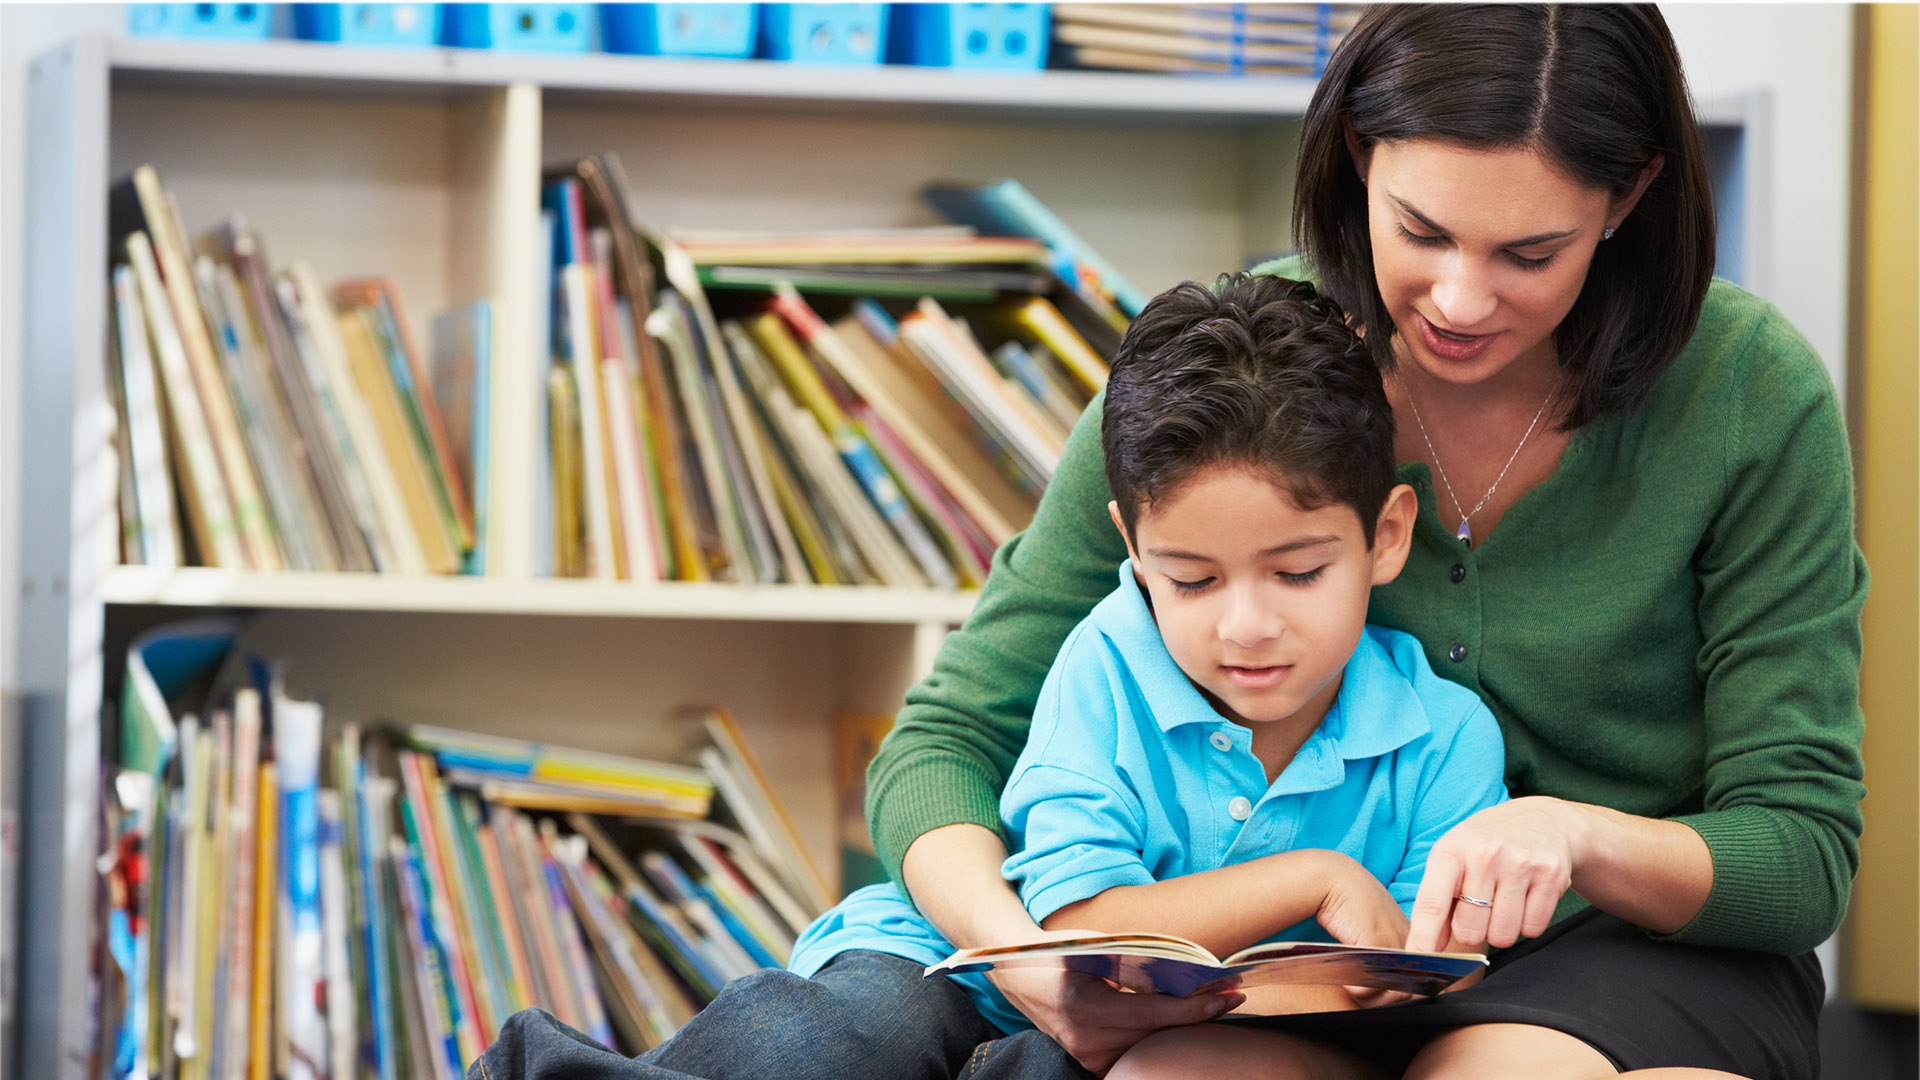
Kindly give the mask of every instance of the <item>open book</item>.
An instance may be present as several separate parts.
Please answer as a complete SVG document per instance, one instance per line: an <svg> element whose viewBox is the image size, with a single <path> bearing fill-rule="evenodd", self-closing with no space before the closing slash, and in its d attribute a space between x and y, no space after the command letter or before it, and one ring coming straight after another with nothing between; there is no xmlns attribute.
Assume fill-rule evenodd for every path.
<svg viewBox="0 0 1920 1080"><path fill-rule="evenodd" d="M972 973L1017 966L1062 967L1094 975L1135 991L1153 991L1180 997L1227 988L1276 984L1310 984L1369 987L1431 995L1484 968L1488 959L1478 954L1423 952L1319 942L1280 942L1255 945L1221 959L1191 941L1169 935L1130 933L962 950L927 968L924 975Z"/></svg>

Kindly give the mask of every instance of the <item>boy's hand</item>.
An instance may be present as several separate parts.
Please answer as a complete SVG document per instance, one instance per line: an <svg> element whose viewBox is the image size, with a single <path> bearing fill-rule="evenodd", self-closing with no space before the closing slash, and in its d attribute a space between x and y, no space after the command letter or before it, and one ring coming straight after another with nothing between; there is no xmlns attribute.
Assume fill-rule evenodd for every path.
<svg viewBox="0 0 1920 1080"><path fill-rule="evenodd" d="M1349 857L1329 852L1331 856L1327 890L1315 918L1327 932L1342 944L1397 948L1405 941L1409 930L1408 918L1382 884L1357 862Z"/></svg>
<svg viewBox="0 0 1920 1080"><path fill-rule="evenodd" d="M1121 1055L1146 1037L1165 1028L1204 1022L1239 1006L1246 996L1237 990L1183 999L1155 993L1136 993L1123 990L1102 979L1083 973L1042 968L1012 968L987 972L989 978L1004 995L1042 1031L1052 1037L1086 1069L1103 1075ZM1037 940L1061 940L1096 935L1098 930L1058 930L1041 932Z"/></svg>

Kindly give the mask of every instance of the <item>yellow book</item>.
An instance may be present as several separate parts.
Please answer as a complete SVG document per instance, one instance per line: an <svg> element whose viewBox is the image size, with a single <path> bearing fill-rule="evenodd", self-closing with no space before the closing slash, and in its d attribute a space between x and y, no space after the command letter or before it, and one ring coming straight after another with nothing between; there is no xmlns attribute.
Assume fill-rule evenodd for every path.
<svg viewBox="0 0 1920 1080"><path fill-rule="evenodd" d="M405 413L365 308L337 315L337 323L354 383L368 407L405 504L407 517L419 542L430 573L449 574L457 572L462 556L437 506L428 465L409 431Z"/></svg>
<svg viewBox="0 0 1920 1080"><path fill-rule="evenodd" d="M1043 297L1032 297L1015 306L1011 312L1014 321L1054 352L1091 394L1104 389L1108 376L1108 364L1068 322L1053 304Z"/></svg>
<svg viewBox="0 0 1920 1080"><path fill-rule="evenodd" d="M273 1072L273 1052L276 925L278 870L278 780L275 764L266 761L259 767L256 869L255 920L253 940L254 956L251 1010L251 1080L269 1080ZM234 1008L243 1007L238 1003L230 1003Z"/></svg>
<svg viewBox="0 0 1920 1080"><path fill-rule="evenodd" d="M582 514L582 477L577 388L570 371L562 366L549 370L548 381L550 424L550 455L552 464L553 574L557 577L581 577L585 575L585 561Z"/></svg>

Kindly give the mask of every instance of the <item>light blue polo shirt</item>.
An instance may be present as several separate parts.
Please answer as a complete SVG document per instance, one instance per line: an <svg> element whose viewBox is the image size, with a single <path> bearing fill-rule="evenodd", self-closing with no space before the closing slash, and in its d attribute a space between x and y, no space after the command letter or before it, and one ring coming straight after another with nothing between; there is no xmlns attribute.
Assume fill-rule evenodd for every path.
<svg viewBox="0 0 1920 1080"><path fill-rule="evenodd" d="M1001 810L1014 850L1003 870L1036 921L1115 886L1142 885L1302 848L1337 850L1363 864L1409 912L1432 844L1452 826L1481 809L1505 801L1503 744L1495 718L1473 692L1434 674L1417 639L1369 624L1343 672L1341 690L1321 723L1271 785L1250 748L1251 731L1217 713L1168 654L1129 562L1121 564L1118 587L1068 636L1042 688L1026 745L1002 795ZM809 927L794 950L790 970L809 977L840 952L865 948L932 965L954 950L893 883L859 889ZM959 976L985 1017L1009 1033L1033 1026L982 975ZM1269 940L1331 940L1311 918Z"/></svg>

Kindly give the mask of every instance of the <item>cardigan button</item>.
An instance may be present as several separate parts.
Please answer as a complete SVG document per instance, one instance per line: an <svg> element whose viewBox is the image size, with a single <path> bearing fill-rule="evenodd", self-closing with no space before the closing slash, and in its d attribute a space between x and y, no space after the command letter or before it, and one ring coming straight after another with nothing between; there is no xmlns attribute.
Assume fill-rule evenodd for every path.
<svg viewBox="0 0 1920 1080"><path fill-rule="evenodd" d="M1448 653L1451 660L1457 663L1464 661L1468 654L1468 648L1465 644L1456 642L1451 647Z"/></svg>
<svg viewBox="0 0 1920 1080"><path fill-rule="evenodd" d="M1459 584L1465 579L1467 572L1466 567L1462 564L1455 564L1450 570L1448 575L1451 582L1455 584Z"/></svg>

